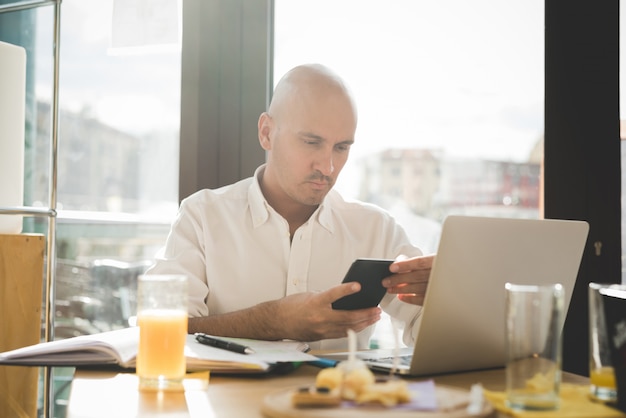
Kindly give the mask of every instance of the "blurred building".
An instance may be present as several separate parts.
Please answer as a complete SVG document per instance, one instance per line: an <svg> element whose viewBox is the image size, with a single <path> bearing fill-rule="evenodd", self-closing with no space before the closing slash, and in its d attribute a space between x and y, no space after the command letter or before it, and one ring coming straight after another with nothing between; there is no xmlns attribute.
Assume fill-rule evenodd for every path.
<svg viewBox="0 0 626 418"><path fill-rule="evenodd" d="M520 218L535 218L539 217L540 197L541 163L536 157L526 162L497 161L493 160L447 158L441 150L413 149L401 149L397 150L387 150L367 156L358 162L361 179L359 198L389 208L401 201L415 214L419 216L440 221L450 213L483 216L502 216Z"/></svg>

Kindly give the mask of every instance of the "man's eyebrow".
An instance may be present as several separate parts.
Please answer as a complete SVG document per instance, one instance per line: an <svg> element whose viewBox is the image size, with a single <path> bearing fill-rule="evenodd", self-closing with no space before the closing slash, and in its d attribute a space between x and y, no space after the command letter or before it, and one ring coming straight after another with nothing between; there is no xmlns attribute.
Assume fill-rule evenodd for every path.
<svg viewBox="0 0 626 418"><path fill-rule="evenodd" d="M305 138L312 139L320 141L324 141L325 139L325 138L310 132L300 132L299 135L300 136Z"/></svg>
<svg viewBox="0 0 626 418"><path fill-rule="evenodd" d="M310 139L321 141L325 141L327 140L323 137L318 135L310 132L301 132L300 131L299 136ZM354 143L354 139L350 138L343 141L340 141L339 144L342 144L351 145Z"/></svg>

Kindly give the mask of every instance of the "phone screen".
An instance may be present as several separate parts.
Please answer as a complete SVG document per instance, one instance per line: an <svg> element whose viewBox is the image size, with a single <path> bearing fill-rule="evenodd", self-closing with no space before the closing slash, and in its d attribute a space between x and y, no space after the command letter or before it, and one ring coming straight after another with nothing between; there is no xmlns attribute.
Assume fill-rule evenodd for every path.
<svg viewBox="0 0 626 418"><path fill-rule="evenodd" d="M386 288L381 285L382 280L392 274L389 270L389 266L395 260L383 259L357 259L353 263L343 279L342 283L357 281L361 284L361 290L357 293L345 296L332 303L333 309L344 310L350 310L361 309L378 306L386 292Z"/></svg>

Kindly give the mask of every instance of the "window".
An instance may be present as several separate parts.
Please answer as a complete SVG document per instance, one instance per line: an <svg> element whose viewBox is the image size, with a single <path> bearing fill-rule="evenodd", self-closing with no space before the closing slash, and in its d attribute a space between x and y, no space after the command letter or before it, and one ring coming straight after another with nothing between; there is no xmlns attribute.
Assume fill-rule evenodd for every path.
<svg viewBox="0 0 626 418"><path fill-rule="evenodd" d="M164 242L178 205L178 160L180 113L180 46L164 48L122 49L112 47L112 35L116 29L112 18L115 5L112 0L63 0L61 10L59 101L59 130L57 196L57 237L55 335L56 339L128 326L128 320L134 313L134 293L136 276L144 271ZM28 206L48 206L50 189L51 103L53 84L53 6L42 6L0 14L0 40L25 47L27 51L27 70L26 135L24 204ZM67 394L67 385L62 384L72 373L63 369L55 369L56 414L63 417L62 400ZM25 217L23 231L47 234L47 219ZM168 26L178 27L179 3L170 1Z"/></svg>
<svg viewBox="0 0 626 418"><path fill-rule="evenodd" d="M359 125L350 157L336 187L346 195L379 204L395 214L402 213L406 228L416 231L411 236L424 236L417 244L436 243L438 230L434 227L428 236L420 225L438 223L450 213L531 218L540 218L539 182L543 140L544 13L542 0L527 1L465 0L428 1L396 0L386 2L350 0L341 1L275 0L274 82L294 65L318 61L336 70L353 89L359 109ZM375 172L384 177L375 182L365 172ZM425 251L435 251L431 244Z"/></svg>
<svg viewBox="0 0 626 418"><path fill-rule="evenodd" d="M375 203L388 209L402 223L416 244L426 252L436 252L440 222L449 214L537 218L541 216L539 202L543 136L544 13L542 0L520 0L504 2L497 0L370 1L352 0L276 0L274 28L274 82L295 65L317 61L336 70L352 88L359 110L359 124L350 157L336 186L344 195ZM389 337L383 344L394 343Z"/></svg>
<svg viewBox="0 0 626 418"><path fill-rule="evenodd" d="M157 52L123 54L111 47L113 1L65 0L62 6L59 91L59 132L57 198L57 338L105 330L124 325L133 305L123 288L133 288L132 276L143 270L163 243L178 204L178 135L180 116L180 51L176 49ZM10 37L21 39L28 52L28 122L26 163L25 205L47 207L49 189L50 107L52 92L52 73L53 21L52 6L11 13L19 17L19 31L8 30ZM45 232L45 220L25 219L25 231Z"/></svg>

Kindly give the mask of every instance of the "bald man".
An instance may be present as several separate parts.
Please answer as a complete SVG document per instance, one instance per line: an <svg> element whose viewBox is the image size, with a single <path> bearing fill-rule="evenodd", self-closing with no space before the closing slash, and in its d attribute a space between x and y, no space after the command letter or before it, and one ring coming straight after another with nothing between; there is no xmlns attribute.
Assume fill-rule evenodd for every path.
<svg viewBox="0 0 626 418"><path fill-rule="evenodd" d="M411 244L403 229L383 210L371 204L345 200L332 188L347 160L351 146L356 143L357 109L348 88L336 74L322 65L302 65L291 70L278 82L269 109L259 116L258 135L261 147L267 151L267 162L256 170L254 176L215 190L200 190L183 201L163 251L149 270L149 274L180 273L189 277L189 333L203 332L215 335L273 340L290 339L309 342L314 349L347 349L345 337L348 329L356 330L359 348L367 348L374 324L380 319L381 308L404 325L404 343L413 344L413 326L419 314L434 256L425 256ZM398 260L390 266L390 276L382 282L388 292L379 307L352 311L332 310L331 302L360 290L356 283L341 284L342 277L355 258L385 258Z"/></svg>

